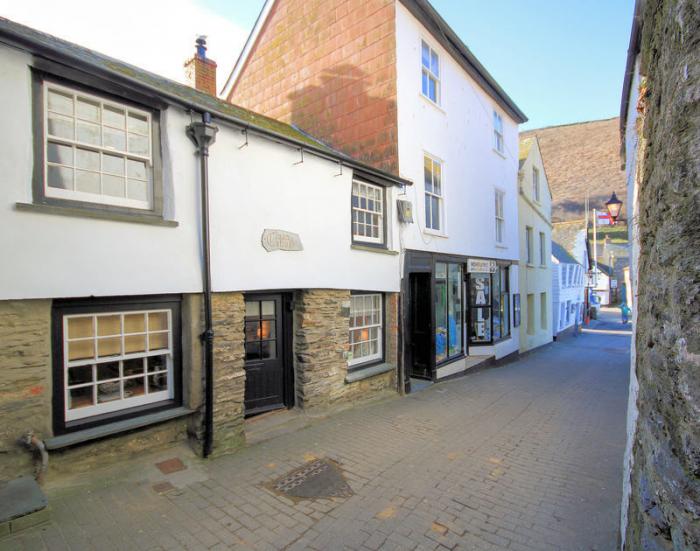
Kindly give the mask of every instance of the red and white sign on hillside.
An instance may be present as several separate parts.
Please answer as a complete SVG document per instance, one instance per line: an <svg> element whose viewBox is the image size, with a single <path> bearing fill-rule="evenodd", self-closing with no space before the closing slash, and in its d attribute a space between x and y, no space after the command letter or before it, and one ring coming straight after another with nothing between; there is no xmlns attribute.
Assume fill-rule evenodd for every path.
<svg viewBox="0 0 700 551"><path fill-rule="evenodd" d="M607 213L602 213L598 212L597 214L596 212L597 218L596 222L598 226L602 225L612 225L612 220L609 214Z"/></svg>

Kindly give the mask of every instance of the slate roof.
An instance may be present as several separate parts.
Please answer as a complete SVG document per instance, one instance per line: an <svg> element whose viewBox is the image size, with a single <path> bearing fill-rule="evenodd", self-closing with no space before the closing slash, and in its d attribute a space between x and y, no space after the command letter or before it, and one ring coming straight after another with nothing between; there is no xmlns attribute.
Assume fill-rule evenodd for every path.
<svg viewBox="0 0 700 551"><path fill-rule="evenodd" d="M581 264L561 245L553 240L552 243L552 254L560 263Z"/></svg>
<svg viewBox="0 0 700 551"><path fill-rule="evenodd" d="M293 126L227 102L188 86L103 54L2 17L0 17L0 41L17 45L37 55L71 66L87 69L90 73L112 80L116 79L128 83L181 106L209 112L212 116L221 118L271 137L276 137L286 142L305 147L317 152L342 161L349 166L354 166L398 183L411 184L409 182L355 160Z"/></svg>
<svg viewBox="0 0 700 551"><path fill-rule="evenodd" d="M626 190L625 175L620 166L619 149L619 118L542 128L521 133L521 139L537 136L542 157L553 196L552 207L552 222L583 219L585 215L584 208L586 192L589 192L590 208L605 209L604 205L614 190L622 202L626 203ZM622 204L621 219L625 218L626 205Z"/></svg>

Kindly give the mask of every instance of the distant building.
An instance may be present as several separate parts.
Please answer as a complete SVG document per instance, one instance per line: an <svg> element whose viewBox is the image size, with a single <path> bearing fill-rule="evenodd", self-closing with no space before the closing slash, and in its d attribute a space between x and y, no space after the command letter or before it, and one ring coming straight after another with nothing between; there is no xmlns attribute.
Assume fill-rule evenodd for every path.
<svg viewBox="0 0 700 551"><path fill-rule="evenodd" d="M586 290L589 282L590 258L586 230L583 221L575 221L553 224L552 234L553 288L554 336L572 326L577 322L582 324L587 303L586 298Z"/></svg>
<svg viewBox="0 0 700 551"><path fill-rule="evenodd" d="M552 341L552 282L551 249L552 235L551 212L551 192L539 148L538 139L534 136L520 140L519 157L519 178L518 217L520 244L519 286L521 295L521 312L520 351L524 352Z"/></svg>

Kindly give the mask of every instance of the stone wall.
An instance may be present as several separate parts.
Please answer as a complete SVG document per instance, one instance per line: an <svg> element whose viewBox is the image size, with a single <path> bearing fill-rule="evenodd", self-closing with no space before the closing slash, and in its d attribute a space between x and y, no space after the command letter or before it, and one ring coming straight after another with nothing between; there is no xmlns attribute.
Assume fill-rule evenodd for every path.
<svg viewBox="0 0 700 551"><path fill-rule="evenodd" d="M41 439L52 437L52 395L51 300L18 300L14 301L0 301L0 421L0 480L33 473L32 455L17 441L25 432L32 431ZM173 443L185 441L188 435L194 433L200 415L194 415L192 419L178 419L148 428L50 453L48 479L53 479L60 474L76 473L123 460L146 451L153 451ZM187 294L182 301L183 363L183 401L189 408L198 409L201 403L201 346L196 336L201 333L201 297Z"/></svg>
<svg viewBox="0 0 700 551"><path fill-rule="evenodd" d="M339 290L303 290L295 295L295 316L294 333L296 396L297 406L311 413L322 413L332 409L391 394L396 393L396 369L376 376L352 383L346 383L349 334L350 292ZM386 319L387 330L386 361L396 366L397 348L397 319L398 294L389 294L386 300Z"/></svg>
<svg viewBox="0 0 700 551"><path fill-rule="evenodd" d="M643 26L641 45L642 71L649 92L643 103L643 138L639 158L643 168L639 184L639 234L638 307L635 339L636 353L635 371L639 382L638 412L631 478L631 491L625 549L700 549L700 330L700 164L700 8L697 0L662 0L644 3L642 16Z"/></svg>
<svg viewBox="0 0 700 551"><path fill-rule="evenodd" d="M245 301L242 293L214 293L212 308L214 336L214 439L213 454L218 455L236 450L245 444L244 429L245 361L244 334Z"/></svg>

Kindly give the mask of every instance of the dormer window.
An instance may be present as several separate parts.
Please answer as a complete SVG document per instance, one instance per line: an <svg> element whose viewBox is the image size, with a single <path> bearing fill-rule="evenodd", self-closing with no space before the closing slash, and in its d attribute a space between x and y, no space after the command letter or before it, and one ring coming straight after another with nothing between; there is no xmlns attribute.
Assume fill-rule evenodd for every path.
<svg viewBox="0 0 700 551"><path fill-rule="evenodd" d="M435 104L439 104L440 86L440 79L439 56L425 41L422 41L421 55L422 65L422 94Z"/></svg>

